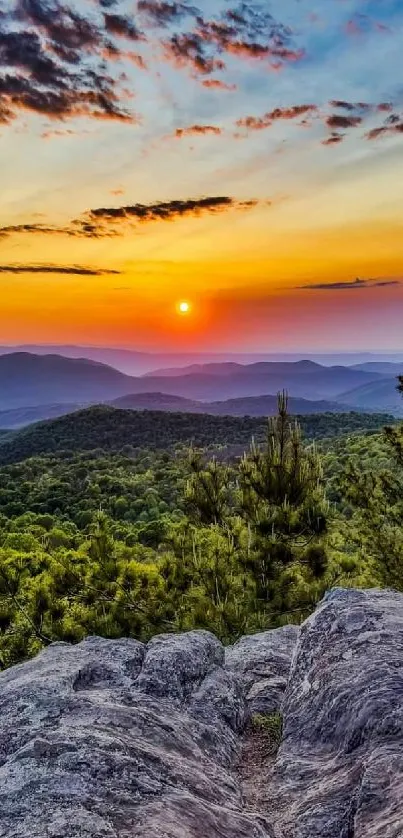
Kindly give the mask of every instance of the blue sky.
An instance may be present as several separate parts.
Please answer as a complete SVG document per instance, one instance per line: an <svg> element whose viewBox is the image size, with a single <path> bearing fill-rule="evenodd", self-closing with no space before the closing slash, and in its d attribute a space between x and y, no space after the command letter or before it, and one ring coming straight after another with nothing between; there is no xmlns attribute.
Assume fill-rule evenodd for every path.
<svg viewBox="0 0 403 838"><path fill-rule="evenodd" d="M251 288L251 298L283 299L283 311L293 306L291 291L303 284L352 280L356 276L390 279L393 285L378 286L374 305L401 306L401 234L403 179L398 177L403 141L403 84L398 76L403 38L403 3L392 0L282 0L278 2L207 0L197 3L166 0L82 0L78 3L37 0L6 1L0 17L0 152L3 160L0 218L1 274L12 336L35 335L35 298L53 289L63 301L38 323L38 333L54 339L52 325L67 301L81 330L81 308L97 295L100 301L89 328L95 341L119 339L119 304L139 311L139 340L153 344L159 337L164 314L172 307L172 286L210 313L215 342L219 326L210 311L218 294L235 313L246 288ZM206 319L188 340L210 339ZM267 321L262 319L261 329L253 328L257 347L264 339ZM127 344L132 335L122 314L122 339ZM85 286L76 266L89 269ZM384 340L399 341L396 327ZM170 325L164 340L176 342ZM31 321L21 294L33 309ZM355 297L368 297L366 284ZM360 341L368 338L360 320ZM340 341L335 323L333 341ZM104 312L113 308L110 323Z"/></svg>

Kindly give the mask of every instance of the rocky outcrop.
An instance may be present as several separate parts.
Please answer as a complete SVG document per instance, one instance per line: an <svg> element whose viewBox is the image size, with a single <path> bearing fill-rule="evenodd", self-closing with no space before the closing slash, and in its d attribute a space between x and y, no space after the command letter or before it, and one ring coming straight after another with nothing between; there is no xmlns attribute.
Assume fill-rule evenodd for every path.
<svg viewBox="0 0 403 838"><path fill-rule="evenodd" d="M133 640L109 641L93 637L75 646L55 643L31 661L0 674L0 838L192 838L272 838L274 833L266 816L243 812L241 794L233 767L237 751L237 736L244 724L246 705L241 682L233 671L224 669L224 646L207 632L192 632L186 635L156 637L146 646Z"/></svg>
<svg viewBox="0 0 403 838"><path fill-rule="evenodd" d="M300 629L288 627L242 639L227 651L208 631L157 637L145 645L133 640L110 641L92 637L78 645L52 644L35 659L0 674L0 838L196 838L403 838L403 596L389 591L332 591ZM252 808L243 798L239 767L243 731L254 714L270 714L282 708L285 734L274 766L261 764L257 787L266 791L255 795Z"/></svg>
<svg viewBox="0 0 403 838"><path fill-rule="evenodd" d="M284 736L276 764L273 793L277 800L278 818L285 838L401 838L403 834L403 595L388 591L336 590L328 594L313 616L303 624L295 654L284 704Z"/></svg>
<svg viewBox="0 0 403 838"><path fill-rule="evenodd" d="M285 627L249 636L244 637L231 647L226 650L225 660L226 668L240 678L246 701L248 717L257 713L262 714L272 713L280 709L288 680L292 656L298 639L299 629L295 626L290 625Z"/></svg>

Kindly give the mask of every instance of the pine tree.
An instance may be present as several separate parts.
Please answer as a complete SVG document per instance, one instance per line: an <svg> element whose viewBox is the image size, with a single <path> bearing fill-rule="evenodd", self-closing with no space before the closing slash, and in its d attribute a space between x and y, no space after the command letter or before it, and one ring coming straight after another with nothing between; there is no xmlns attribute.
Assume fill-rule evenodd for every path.
<svg viewBox="0 0 403 838"><path fill-rule="evenodd" d="M190 527L186 525L180 549L174 545L175 560L178 566L173 572L176 580L180 580L181 599L189 601L188 591L192 591L194 609L196 590L201 603L206 598L219 611L223 628L242 626L251 630L282 622L290 611L298 611L302 616L309 611L323 592L323 582L327 567L326 541L328 508L324 498L320 460L314 448L304 446L298 424L292 423L287 411L287 397L285 392L278 397L278 417L269 420L266 444L261 448L254 444L238 465L231 468L214 460L206 464L199 453L191 452L190 464L192 473L187 488L188 509L191 516ZM219 561L218 545L222 555Z"/></svg>
<svg viewBox="0 0 403 838"><path fill-rule="evenodd" d="M403 423L399 426L384 428L383 438L389 458L389 467L376 471L363 472L358 464L349 464L346 471L344 483L345 496L355 510L355 539L365 558L374 564L375 572L380 585L392 587L403 591ZM399 379L398 389L403 395L403 375Z"/></svg>
<svg viewBox="0 0 403 838"><path fill-rule="evenodd" d="M314 447L307 448L303 442L299 425L290 421L287 394L281 393L278 399L278 415L269 420L266 445L259 449L254 443L241 462L239 480L241 496L241 513L248 527L250 538L249 548L245 554L245 565L253 575L256 588L256 609L286 610L315 598L315 584L324 577L327 567L326 540L328 509L322 486L322 472L320 459Z"/></svg>

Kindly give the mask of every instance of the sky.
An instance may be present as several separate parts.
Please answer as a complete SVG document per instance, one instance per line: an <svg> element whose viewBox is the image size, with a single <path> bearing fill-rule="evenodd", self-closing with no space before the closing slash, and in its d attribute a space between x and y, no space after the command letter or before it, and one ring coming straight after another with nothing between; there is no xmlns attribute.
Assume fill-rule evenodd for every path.
<svg viewBox="0 0 403 838"><path fill-rule="evenodd" d="M403 41L403 5L401 0L191 0L48 0L0 0L0 146L1 164L0 245L0 343L71 343L130 347L146 350L403 350L403 78L398 75ZM180 301L188 302L188 312L180 312Z"/></svg>

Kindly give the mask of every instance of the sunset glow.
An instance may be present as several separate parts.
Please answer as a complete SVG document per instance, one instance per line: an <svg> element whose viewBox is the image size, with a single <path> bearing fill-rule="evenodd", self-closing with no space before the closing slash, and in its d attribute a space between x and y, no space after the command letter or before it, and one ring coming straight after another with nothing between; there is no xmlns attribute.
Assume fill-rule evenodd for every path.
<svg viewBox="0 0 403 838"><path fill-rule="evenodd" d="M179 303L179 309L180 313L184 315L189 314L190 310L190 305L188 302L184 301Z"/></svg>
<svg viewBox="0 0 403 838"><path fill-rule="evenodd" d="M2 196L0 226L3 342L70 342L134 346L138 348L290 349L401 347L402 282L403 180L396 175L401 160L403 136L403 99L395 68L400 63L403 28L403 7L398 0L341 0L271 3L249 0L241 7L226 0L203 0L198 10L191 4L132 3L116 0L113 15L93 0L71 1L63 8L54 0L40 17L28 2L16 18L11 0L6 0L0 27L6 40L17 30L23 46L18 57L9 48L0 97ZM65 43L78 20L87 37L75 40L74 56L66 54ZM28 91L17 95L9 79L23 73ZM172 289L186 287L190 299L172 303ZM36 38L37 58L24 45L27 36Z"/></svg>

